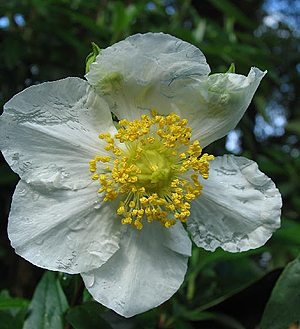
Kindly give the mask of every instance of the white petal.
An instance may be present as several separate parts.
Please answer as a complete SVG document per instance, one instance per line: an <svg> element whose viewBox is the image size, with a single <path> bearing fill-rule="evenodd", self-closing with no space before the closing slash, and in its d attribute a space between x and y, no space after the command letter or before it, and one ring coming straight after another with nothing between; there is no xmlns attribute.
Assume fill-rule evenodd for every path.
<svg viewBox="0 0 300 329"><path fill-rule="evenodd" d="M200 81L197 83L188 85L183 89L179 90L174 101L173 101L182 117L189 119L189 125L192 129L192 135L193 139L198 139L202 148L227 134L235 127L242 117L248 107L261 80L266 73L261 71L257 68L252 68L247 76L230 73L224 74L217 74L209 76L206 81Z"/></svg>
<svg viewBox="0 0 300 329"><path fill-rule="evenodd" d="M14 171L18 173L22 179L32 183L41 182L53 187L80 188L90 183L91 177L89 170L89 162L98 152L102 152L105 143L98 138L99 132L115 131L108 106L103 99L96 95L86 81L76 78L68 78L54 82L49 82L30 87L13 97L4 107L4 112L0 120L0 146L7 161Z"/></svg>
<svg viewBox="0 0 300 329"><path fill-rule="evenodd" d="M194 46L188 43L169 35L161 33L146 33L133 35L122 41L117 43L110 47L101 51L97 57L95 62L90 65L90 70L86 77L89 83L97 87L110 103L114 107L113 111L120 119L125 118L129 120L136 119L137 109L152 109L157 107L161 103L165 103L169 104L178 89L196 80L205 80L210 72L210 69L202 52Z"/></svg>
<svg viewBox="0 0 300 329"><path fill-rule="evenodd" d="M8 229L9 238L17 254L34 264L44 268L71 273L77 273L99 267L109 259L119 248L119 241L124 229L111 202L101 202L97 194L97 182L93 182L90 186L80 190L60 190L56 189L49 192L44 188L40 189L20 181L14 194L9 218Z"/></svg>
<svg viewBox="0 0 300 329"><path fill-rule="evenodd" d="M201 196L192 202L191 215L188 221L188 227L197 246L213 251L218 247L231 252L244 251L250 249L257 248L264 244L271 236L274 231L280 226L280 210L282 203L280 194L271 179L259 171L256 163L245 158L227 155L222 157L218 157L210 164L210 174L208 180L203 182L203 188Z"/></svg>
<svg viewBox="0 0 300 329"><path fill-rule="evenodd" d="M126 317L129 317L146 311L159 305L171 297L179 288L183 281L187 266L188 257L191 251L191 244L186 232L181 230L181 225L177 222L178 227L174 230L163 228L157 221L150 224L146 223L141 231L129 227L126 233L123 237L120 243L120 248L113 257L108 260L103 266L90 272L81 274L83 278L88 290L97 301ZM175 243L180 242L171 235L178 236L179 231L181 231L182 248L180 248L180 254L172 250L178 249Z"/></svg>

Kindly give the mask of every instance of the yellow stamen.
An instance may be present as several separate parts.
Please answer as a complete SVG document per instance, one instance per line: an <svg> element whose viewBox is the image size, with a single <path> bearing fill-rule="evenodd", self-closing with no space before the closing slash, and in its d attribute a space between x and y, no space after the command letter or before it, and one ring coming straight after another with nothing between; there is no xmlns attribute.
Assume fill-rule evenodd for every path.
<svg viewBox="0 0 300 329"><path fill-rule="evenodd" d="M199 179L207 179L209 175L209 162L215 158L207 153L203 154L198 140L190 142L192 129L187 126L188 121L173 113L166 116L160 116L154 108L151 112L152 118L148 115L142 115L140 120L129 121L125 119L120 121L118 132L112 137L109 132L99 134L99 138L107 142L103 150L110 152L110 156L104 155L96 155L89 163L93 181L99 180L101 187L97 193L104 193L103 201L115 202L116 198L122 198L117 209L117 214L121 216L121 223L125 225L129 224L140 231L143 227L143 219L150 223L154 220L161 222L162 226L168 228L176 224L177 220L185 223L190 215L191 202L201 195L202 186Z"/></svg>

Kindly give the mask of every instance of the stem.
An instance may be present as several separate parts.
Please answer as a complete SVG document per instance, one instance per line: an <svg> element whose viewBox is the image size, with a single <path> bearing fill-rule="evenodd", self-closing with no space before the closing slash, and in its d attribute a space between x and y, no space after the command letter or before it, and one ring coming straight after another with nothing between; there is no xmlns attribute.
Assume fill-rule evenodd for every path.
<svg viewBox="0 0 300 329"><path fill-rule="evenodd" d="M80 279L77 289L75 293L72 301L70 307L71 308L79 304L79 302L83 294L84 288L84 284L82 279L80 276Z"/></svg>
<svg viewBox="0 0 300 329"><path fill-rule="evenodd" d="M80 280L77 289L74 294L72 301L70 305L70 309L79 304L81 298L83 294L84 288L84 284L82 279L80 276ZM70 323L68 322L66 322L65 329L71 329L72 327Z"/></svg>

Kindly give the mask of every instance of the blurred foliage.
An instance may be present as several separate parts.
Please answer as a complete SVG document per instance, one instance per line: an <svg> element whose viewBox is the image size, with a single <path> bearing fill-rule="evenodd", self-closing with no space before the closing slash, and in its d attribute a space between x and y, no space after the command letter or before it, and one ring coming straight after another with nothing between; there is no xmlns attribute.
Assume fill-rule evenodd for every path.
<svg viewBox="0 0 300 329"><path fill-rule="evenodd" d="M0 164L1 201L2 221L0 255L1 269L0 328L22 328L24 320L27 329L33 316L41 320L47 309L53 312L49 321L59 321L55 328L97 328L96 323L103 328L150 328L216 328L257 329L266 305L261 329L273 329L278 303L284 308L289 299L297 304L281 318L280 328L287 328L291 323L300 320L299 279L294 273L299 267L299 259L289 264L276 284L282 269L299 254L300 240L300 176L299 140L300 136L300 37L299 30L300 12L294 0L231 0L163 0L110 1L102 0L1 0L0 5L0 99L1 107L12 96L30 85L71 76L83 77L85 72L85 59L92 49L91 42L95 42L100 48L104 48L134 33L151 31L168 33L194 44L204 52L213 73L226 72L231 63L235 63L236 73L247 74L251 65L268 72L246 114L232 136L237 137L234 146L230 145L230 137L222 139L209 146L207 151L216 155L231 151L257 161L260 169L275 181L283 197L282 226L265 246L256 250L238 254L231 254L218 249L213 253L194 248L185 282L172 299L155 309L126 320L95 302L83 288L79 276L45 274L41 282L36 285L44 272L18 257L10 247L6 232L6 225L12 193L18 177L10 171L4 160ZM291 280L295 291L285 289L290 284L287 280ZM59 298L61 307L53 307ZM286 290L284 296L279 294L282 288Z"/></svg>

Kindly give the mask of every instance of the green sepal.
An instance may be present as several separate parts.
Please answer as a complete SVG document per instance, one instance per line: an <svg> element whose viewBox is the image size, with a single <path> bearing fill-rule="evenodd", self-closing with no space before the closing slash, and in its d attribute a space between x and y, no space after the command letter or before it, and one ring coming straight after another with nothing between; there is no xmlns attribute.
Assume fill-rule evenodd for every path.
<svg viewBox="0 0 300 329"><path fill-rule="evenodd" d="M232 62L229 68L226 73L235 73L235 64L233 63Z"/></svg>
<svg viewBox="0 0 300 329"><path fill-rule="evenodd" d="M96 57L100 52L103 49L100 49L98 45L93 42L92 41L92 46L93 50L86 58L86 64L85 73L87 73L89 72L89 68L90 64L94 62L96 58Z"/></svg>
<svg viewBox="0 0 300 329"><path fill-rule="evenodd" d="M235 64L233 63L232 62L228 70L224 73L216 73L209 75L212 76L220 74L235 73Z"/></svg>

